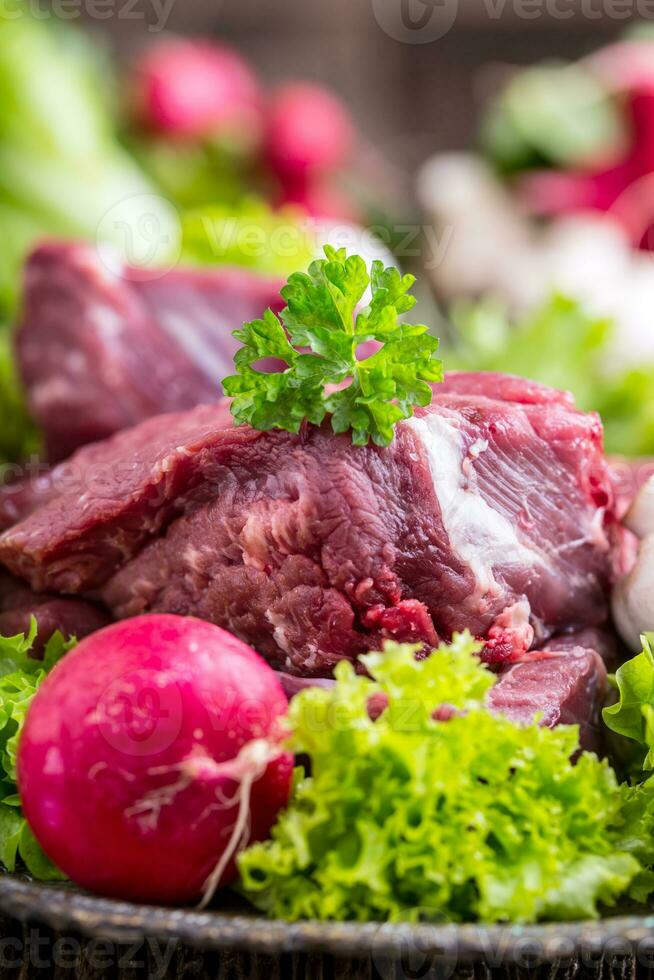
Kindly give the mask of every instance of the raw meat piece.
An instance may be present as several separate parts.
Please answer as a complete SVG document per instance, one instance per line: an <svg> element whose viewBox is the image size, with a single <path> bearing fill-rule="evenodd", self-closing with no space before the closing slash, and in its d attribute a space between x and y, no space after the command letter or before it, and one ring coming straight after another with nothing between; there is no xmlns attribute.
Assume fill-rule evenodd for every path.
<svg viewBox="0 0 654 980"><path fill-rule="evenodd" d="M559 724L579 724L581 747L593 751L602 751L602 732L599 714L607 696L607 674L603 659L592 644L595 639L604 650L611 649L613 642L609 634L602 636L599 631L586 630L578 633L559 637L549 642L543 651L533 651L526 662L504 666L500 671L499 680L489 693L489 705L491 710L504 714L520 724L530 724L538 714L544 726L553 727ZM302 678L279 671L278 675L289 700L306 687L317 685L331 687L335 681L321 678ZM375 695L368 704L371 717L376 718L388 704L385 696ZM448 720L454 710L446 706L437 713L438 720Z"/></svg>
<svg viewBox="0 0 654 980"><path fill-rule="evenodd" d="M544 648L548 652L570 652L578 648L594 651L598 653L608 670L614 670L624 659L625 651L613 626L606 626L602 628L588 628L559 634L548 641Z"/></svg>
<svg viewBox="0 0 654 980"><path fill-rule="evenodd" d="M0 475L0 532L25 519L34 511L59 494L66 480L67 474L71 472L71 479L76 480L75 470L70 470L65 463L55 468L50 468L38 462L32 469L31 464L14 464L10 467L6 467Z"/></svg>
<svg viewBox="0 0 654 980"><path fill-rule="evenodd" d="M494 711L501 712L521 724L530 724L538 714L544 726L553 727L559 724L580 724L580 745L587 750L600 751L602 742L599 712L606 699L607 689L607 676L604 661L595 649L580 645L588 640L580 633L576 642L574 636L554 641L546 645L544 658L510 665L501 669L499 682L489 692L489 706Z"/></svg>
<svg viewBox="0 0 654 980"><path fill-rule="evenodd" d="M67 638L75 636L80 639L110 623L110 616L100 605L80 599L35 594L27 586L0 570L0 636L12 636L29 631L32 615L37 619L38 632L33 651L38 655L54 632L58 630Z"/></svg>
<svg viewBox="0 0 654 980"><path fill-rule="evenodd" d="M386 637L432 644L466 627L487 641L485 657L497 663L517 660L558 632L603 624L607 616L607 594L612 575L613 485L603 453L600 419L575 410L568 396L514 378L456 375L436 388L432 404L398 427L391 447L354 447L348 435L334 436L328 428L306 427L297 437L280 431L262 433L232 424L225 404L155 419L77 454L70 463L79 475L80 485L59 493L0 537L0 561L39 590L75 593L97 590L117 618L155 610L195 615L221 625L252 644L275 665L293 674L328 676L335 662L378 646Z"/></svg>
<svg viewBox="0 0 654 980"><path fill-rule="evenodd" d="M268 306L279 309L281 282L238 269L224 267L210 270L175 269L152 279L127 266L122 277L113 276L89 245L70 243L53 243L40 246L27 261L23 318L17 336L17 356L31 412L45 434L48 458L55 462L65 458L81 445L103 438L159 413L182 410L219 399L221 379L233 371L233 356L239 344L230 334L244 322L260 316Z"/></svg>

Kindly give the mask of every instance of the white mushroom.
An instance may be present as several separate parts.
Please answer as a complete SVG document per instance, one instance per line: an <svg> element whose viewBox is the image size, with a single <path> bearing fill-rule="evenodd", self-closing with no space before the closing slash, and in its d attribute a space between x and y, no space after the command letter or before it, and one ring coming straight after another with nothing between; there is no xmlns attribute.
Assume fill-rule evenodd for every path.
<svg viewBox="0 0 654 980"><path fill-rule="evenodd" d="M516 261L521 265L521 257L531 260L533 231L519 211L510 193L482 160L472 154L450 153L435 156L426 161L417 175L416 191L419 202L432 223L438 244L438 262L434 253L425 265L440 295L446 300L455 299L463 295L475 295L497 291L508 276L507 262L511 267L512 280L524 281L523 270L516 271ZM515 297L511 295L508 301L513 302Z"/></svg>
<svg viewBox="0 0 654 980"><path fill-rule="evenodd" d="M639 491L625 520L626 526L641 538L637 560L630 572L619 582L614 590L612 603L615 622L622 637L631 649L638 652L641 648L640 634L654 629L654 477L651 477Z"/></svg>

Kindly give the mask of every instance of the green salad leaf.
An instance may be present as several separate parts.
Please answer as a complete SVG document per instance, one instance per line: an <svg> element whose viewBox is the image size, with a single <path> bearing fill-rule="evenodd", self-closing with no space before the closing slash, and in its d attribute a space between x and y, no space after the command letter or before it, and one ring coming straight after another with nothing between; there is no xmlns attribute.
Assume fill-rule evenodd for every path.
<svg viewBox="0 0 654 980"><path fill-rule="evenodd" d="M280 318L268 309L262 319L247 323L233 335L244 344L235 357L236 374L223 380L224 391L233 398L231 410L235 420L261 430L278 428L297 433L305 420L318 426L329 413L333 430L338 433L352 431L353 443L387 445L392 441L395 423L412 415L414 406L429 404L433 395L429 382L442 381L442 364L435 356L439 341L429 334L427 326L406 324L399 318L416 304L409 292L415 277L400 274L395 267L384 268L382 261L374 261L369 273L362 258L325 245L325 258L312 262L307 273L295 272L281 292L287 304ZM286 363L286 369L277 373L257 369L256 363L265 358L276 358ZM359 348L372 340L381 345L376 352L358 359ZM358 310L368 287L372 288L370 304Z"/></svg>
<svg viewBox="0 0 654 980"><path fill-rule="evenodd" d="M518 322L512 322L501 303L491 300L479 303L460 302L452 308L451 315L457 334L458 346L451 351L451 360L455 366L477 370L503 371L531 378L560 389L573 391L580 405L589 408L594 399L603 351L612 334L612 320L589 315L580 301L555 293L532 313ZM452 366L448 350L448 367Z"/></svg>
<svg viewBox="0 0 654 980"><path fill-rule="evenodd" d="M646 455L654 453L654 399L650 396L654 385L654 364L617 373L612 370L610 347L614 334L614 324L610 319L591 315L580 301L555 293L532 313L517 322L512 321L501 304L494 300L457 303L451 310L455 339L445 352L449 369L501 371L520 375L573 393L581 410L599 412L604 424L606 449L610 452L625 455Z"/></svg>
<svg viewBox="0 0 654 980"><path fill-rule="evenodd" d="M642 635L642 652L619 667L615 675L615 682L619 697L617 702L603 709L603 717L606 724L612 731L638 744L641 755L640 762L643 769L654 770L654 632Z"/></svg>
<svg viewBox="0 0 654 980"><path fill-rule="evenodd" d="M19 737L31 702L44 678L61 657L75 645L75 640L65 641L61 634L55 633L47 643L42 659L36 659L31 653L37 634L37 624L33 618L29 634L10 637L0 637L0 861L8 871L14 871L20 859L34 877L44 880L61 880L64 876L51 863L38 844L21 812L16 773L16 757Z"/></svg>
<svg viewBox="0 0 654 980"><path fill-rule="evenodd" d="M481 133L481 149L500 171L510 174L535 166L579 167L611 156L625 141L627 134L618 103L592 72L580 64L551 62L525 68L513 74L497 98L491 101L482 120Z"/></svg>
<svg viewBox="0 0 654 980"><path fill-rule="evenodd" d="M70 26L34 15L27 0L1 1L0 8L0 221L2 229L0 259L0 314L15 314L21 263L30 248L42 236L78 237L95 241L100 232L120 246L127 247L125 223L136 226L146 202L152 222L167 220L168 206L158 201L153 184L120 142L109 97L111 73L98 48ZM120 206L120 220L103 220L113 207ZM171 254L178 244L171 241Z"/></svg>
<svg viewBox="0 0 654 980"><path fill-rule="evenodd" d="M216 205L190 210L184 215L182 223L182 258L189 263L203 265L227 264L246 267L262 273L286 278L294 271L308 267L315 251L315 238L308 223L302 220L302 213L291 207L274 210L261 200L249 197L232 206Z"/></svg>
<svg viewBox="0 0 654 980"><path fill-rule="evenodd" d="M651 395L654 388L654 363L645 364L641 367L629 369L617 375L602 379L598 376L590 404L600 412L604 426L606 447L609 451L626 456L648 456L654 454L654 400Z"/></svg>
<svg viewBox="0 0 654 980"><path fill-rule="evenodd" d="M620 787L622 797L621 818L616 827L615 847L621 851L631 854L639 863L641 868L631 883L627 895L636 902L645 903L654 891L654 778L650 778L640 784L623 783Z"/></svg>
<svg viewBox="0 0 654 980"><path fill-rule="evenodd" d="M0 478L3 465L26 458L32 453L36 453L41 445L37 431L27 412L21 386L17 377L9 329L0 327L0 418L3 422L0 426Z"/></svg>
<svg viewBox="0 0 654 980"><path fill-rule="evenodd" d="M597 917L599 904L610 905L637 880L642 895L649 887L639 856L647 848L639 829L650 802L641 795L631 802L629 823L623 811L625 795L608 763L583 752L574 766L570 760L578 748L578 727L521 726L488 710L485 698L496 677L474 656L479 647L466 633L422 660L415 660L416 646L387 643L383 652L361 657L371 677L360 676L345 660L336 667L333 689L312 688L301 692L290 704L291 748L310 757L310 774L298 779L290 804L273 828L271 840L250 846L238 858L243 892L259 909L283 919L501 921L523 922ZM371 696L388 705L374 721L368 706ZM456 709L448 720L434 720L434 710L444 704Z"/></svg>

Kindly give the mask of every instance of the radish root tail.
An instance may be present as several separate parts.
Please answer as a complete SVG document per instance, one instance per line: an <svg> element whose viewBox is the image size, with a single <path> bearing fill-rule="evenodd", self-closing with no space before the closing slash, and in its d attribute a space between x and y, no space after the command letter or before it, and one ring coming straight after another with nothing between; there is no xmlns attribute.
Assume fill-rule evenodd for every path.
<svg viewBox="0 0 654 980"><path fill-rule="evenodd" d="M228 866L238 852L248 845L250 834L250 803L252 786L263 775L269 764L282 754L279 745L264 739L256 739L244 746L236 758L227 763L215 765L212 776L237 780L240 786L233 800L234 804L238 803L237 817L224 852L203 886L203 896L198 906L201 911L210 904Z"/></svg>

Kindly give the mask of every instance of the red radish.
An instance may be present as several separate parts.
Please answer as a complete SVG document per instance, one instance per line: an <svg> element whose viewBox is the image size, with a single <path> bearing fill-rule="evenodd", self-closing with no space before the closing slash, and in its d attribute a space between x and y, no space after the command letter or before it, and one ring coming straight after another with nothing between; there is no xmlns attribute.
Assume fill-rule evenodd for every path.
<svg viewBox="0 0 654 980"><path fill-rule="evenodd" d="M74 882L95 892L125 899L169 903L209 900L217 887L235 877L234 854L249 841L263 839L290 795L293 756L280 751L287 701L275 673L252 649L224 630L203 621L171 615L149 615L114 624L90 636L62 660L44 682L29 709L18 752L18 780L25 816L45 852Z"/></svg>
<svg viewBox="0 0 654 980"><path fill-rule="evenodd" d="M162 42L147 50L136 67L133 85L133 99L137 118L146 128L163 135L184 140L194 140L224 136L248 147L257 145L262 135L263 119L263 96L255 74L239 53L222 44L184 40Z"/></svg>
<svg viewBox="0 0 654 980"><path fill-rule="evenodd" d="M654 46L649 38L621 40L603 47L585 59L586 64L601 80L609 92L617 93L637 90L651 84L654 79Z"/></svg>
<svg viewBox="0 0 654 980"><path fill-rule="evenodd" d="M354 140L354 128L346 108L332 93L322 87L306 83L295 83L281 88L274 97L268 114L267 155L269 163L284 184L293 184L319 174L332 172L345 165L352 152Z"/></svg>
<svg viewBox="0 0 654 980"><path fill-rule="evenodd" d="M314 181L301 181L285 186L276 203L280 206L294 205L301 208L310 216L318 219L325 218L337 221L352 223L360 223L362 217L352 199L342 190L331 181L318 179Z"/></svg>
<svg viewBox="0 0 654 980"><path fill-rule="evenodd" d="M535 171L525 174L518 183L518 193L521 203L529 213L551 216L588 210L595 210L609 213L629 234L635 247L652 248L649 234L653 211L654 137L654 73L646 77L642 73L638 75L639 85L623 94L623 112L631 128L630 144L622 158L609 167L582 171L559 171L555 170ZM630 75L625 73L624 79L625 85Z"/></svg>

